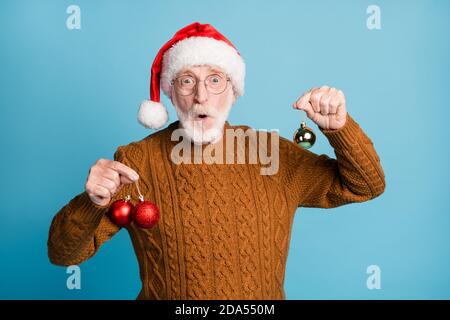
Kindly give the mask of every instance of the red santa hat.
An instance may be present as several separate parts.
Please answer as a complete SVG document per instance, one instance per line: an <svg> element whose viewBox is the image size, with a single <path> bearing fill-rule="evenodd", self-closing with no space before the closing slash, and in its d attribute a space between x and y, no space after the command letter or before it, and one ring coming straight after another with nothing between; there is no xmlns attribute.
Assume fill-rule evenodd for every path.
<svg viewBox="0 0 450 320"><path fill-rule="evenodd" d="M195 22L179 30L159 51L152 65L151 71L150 92L150 100L144 100L141 104L138 113L138 120L143 126L153 129L158 129L164 126L168 119L168 113L166 108L160 101L160 86L166 96L171 99L171 82L179 71L186 67L196 65L207 65L216 66L222 68L230 78L233 86L236 97L244 95L245 63L237 50L229 40L209 24L202 24Z"/></svg>

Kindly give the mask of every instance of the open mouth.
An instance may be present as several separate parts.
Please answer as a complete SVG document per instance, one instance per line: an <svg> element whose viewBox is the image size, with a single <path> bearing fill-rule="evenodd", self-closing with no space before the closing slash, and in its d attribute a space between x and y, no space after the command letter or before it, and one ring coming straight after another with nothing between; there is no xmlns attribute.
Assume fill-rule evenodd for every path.
<svg viewBox="0 0 450 320"><path fill-rule="evenodd" d="M197 118L204 119L208 117L206 114L201 114L197 116L199 117Z"/></svg>

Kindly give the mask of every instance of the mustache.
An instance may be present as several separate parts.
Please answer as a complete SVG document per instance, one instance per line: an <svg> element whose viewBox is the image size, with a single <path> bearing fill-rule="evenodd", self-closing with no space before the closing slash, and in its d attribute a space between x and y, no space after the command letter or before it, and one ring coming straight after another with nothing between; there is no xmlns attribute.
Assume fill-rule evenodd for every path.
<svg viewBox="0 0 450 320"><path fill-rule="evenodd" d="M202 114L206 115L210 117L218 117L222 114L220 112L216 111L217 110L208 106L204 106L200 104L194 104L190 110L189 111L189 116L193 118L195 118L200 115Z"/></svg>

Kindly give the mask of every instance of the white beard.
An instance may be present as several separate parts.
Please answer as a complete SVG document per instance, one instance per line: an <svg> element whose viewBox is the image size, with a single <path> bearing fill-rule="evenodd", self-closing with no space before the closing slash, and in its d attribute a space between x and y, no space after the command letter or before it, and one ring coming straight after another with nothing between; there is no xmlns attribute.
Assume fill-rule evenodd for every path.
<svg viewBox="0 0 450 320"><path fill-rule="evenodd" d="M209 106L205 107L199 104L194 104L190 111L184 112L175 105L176 111L182 127L183 133L187 138L195 144L199 145L203 144L214 143L218 141L222 138L224 125L231 109L232 103L228 102L228 106L224 112L218 112ZM202 121L196 117L200 114L205 114L214 119L215 124L212 128L206 129Z"/></svg>

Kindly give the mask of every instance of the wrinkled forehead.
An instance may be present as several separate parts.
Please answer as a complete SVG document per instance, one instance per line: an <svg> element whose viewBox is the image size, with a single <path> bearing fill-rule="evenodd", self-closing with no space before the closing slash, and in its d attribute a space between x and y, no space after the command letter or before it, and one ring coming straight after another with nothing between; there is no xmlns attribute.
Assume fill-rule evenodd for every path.
<svg viewBox="0 0 450 320"><path fill-rule="evenodd" d="M193 66L188 66L183 68L179 71L177 72L176 77L186 73L190 73L196 75L215 73L221 73L226 74L225 70L217 66L211 65L191 65Z"/></svg>

